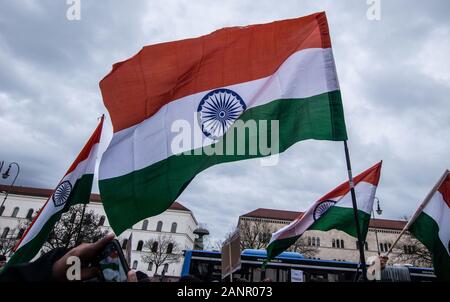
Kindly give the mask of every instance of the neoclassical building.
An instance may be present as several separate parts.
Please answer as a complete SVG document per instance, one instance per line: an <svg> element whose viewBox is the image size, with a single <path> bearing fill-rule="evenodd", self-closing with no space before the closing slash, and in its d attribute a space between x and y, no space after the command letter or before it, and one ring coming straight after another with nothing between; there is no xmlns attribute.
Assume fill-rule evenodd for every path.
<svg viewBox="0 0 450 302"><path fill-rule="evenodd" d="M344 232L335 230L325 232L321 231L306 231L302 237L306 239L306 244L317 247L317 252L313 258L325 260L348 261L359 262L359 255L356 238L349 235ZM381 219L371 219L365 245L365 254L366 258L372 256L378 255L378 250L382 253L386 253L405 225L405 221ZM255 210L240 216L238 226L244 221L251 223L260 222L264 222L269 224L272 231L276 231L292 222L292 221L304 213L302 212L289 211L263 208L259 208ZM404 247L401 243L405 241L400 241L399 248L394 250L398 253L393 252L389 255L394 263L399 263L406 264L403 260L399 258L399 250L407 252L414 248L408 245ZM405 237L411 236L406 232Z"/></svg>
<svg viewBox="0 0 450 302"><path fill-rule="evenodd" d="M178 246L182 250L193 249L195 236L193 231L198 228L198 223L192 211L175 201L170 208L164 212L156 216L140 221L119 236L119 240L125 248L125 242L132 232L132 250L130 267L142 271L152 277L155 272L155 265L142 262L142 256L145 251L144 245L145 241L152 239L157 239L163 237L170 237L175 240ZM21 227L26 220L31 218L43 205L52 193L52 190L48 189L15 186L15 187L0 185L0 200L3 200L6 191L10 192L3 207L0 208L0 238L12 237L20 238L24 231ZM100 217L99 225L106 230L110 229L109 223L104 211L99 194L91 194L90 202L86 208L87 213L91 210ZM159 275L164 267L167 276L180 276L183 261L182 257L179 262L167 265L157 270Z"/></svg>

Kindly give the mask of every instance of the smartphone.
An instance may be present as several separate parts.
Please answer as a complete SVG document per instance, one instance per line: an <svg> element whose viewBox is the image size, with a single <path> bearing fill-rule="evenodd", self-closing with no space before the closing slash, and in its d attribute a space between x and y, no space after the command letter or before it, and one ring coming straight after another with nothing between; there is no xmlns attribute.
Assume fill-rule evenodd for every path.
<svg viewBox="0 0 450 302"><path fill-rule="evenodd" d="M121 247L118 241L114 239L106 245L100 254L98 260L98 265L100 269L103 281L110 282L127 282L127 274L130 269L122 251Z"/></svg>

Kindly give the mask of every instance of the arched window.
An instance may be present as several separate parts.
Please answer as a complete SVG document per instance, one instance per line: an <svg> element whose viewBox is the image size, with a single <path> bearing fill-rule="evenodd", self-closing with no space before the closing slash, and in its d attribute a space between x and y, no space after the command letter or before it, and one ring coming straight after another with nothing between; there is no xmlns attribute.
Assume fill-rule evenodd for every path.
<svg viewBox="0 0 450 302"><path fill-rule="evenodd" d="M336 247L339 248L340 248L340 240L338 239L336 239Z"/></svg>
<svg viewBox="0 0 450 302"><path fill-rule="evenodd" d="M137 247L137 251L142 251L143 246L143 242L141 239L138 243Z"/></svg>
<svg viewBox="0 0 450 302"><path fill-rule="evenodd" d="M341 239L340 242L341 242L340 246L341 248L345 248L344 244L344 240Z"/></svg>
<svg viewBox="0 0 450 302"><path fill-rule="evenodd" d="M335 239L332 239L332 247L335 248L336 246L336 244Z"/></svg>
<svg viewBox="0 0 450 302"><path fill-rule="evenodd" d="M148 271L152 271L153 267L153 262L149 262L148 265Z"/></svg>
<svg viewBox="0 0 450 302"><path fill-rule="evenodd" d="M167 247L167 249L166 253L168 254L172 254L173 248L173 243L169 243Z"/></svg>
<svg viewBox="0 0 450 302"><path fill-rule="evenodd" d="M5 228L4 228L1 238L3 239L7 238L7 237L9 233L10 229L11 228L7 227Z"/></svg>
<svg viewBox="0 0 450 302"><path fill-rule="evenodd" d="M134 261L133 262L132 269L136 270L138 265L138 261L136 260Z"/></svg>
<svg viewBox="0 0 450 302"><path fill-rule="evenodd" d="M383 244L381 243L379 244L380 248L380 251L383 252L384 252Z"/></svg>
<svg viewBox="0 0 450 302"><path fill-rule="evenodd" d="M316 239L316 244L319 248L320 246L320 239L318 236Z"/></svg>
<svg viewBox="0 0 450 302"><path fill-rule="evenodd" d="M312 244L311 237L308 237L308 245L311 246Z"/></svg>
<svg viewBox="0 0 450 302"><path fill-rule="evenodd" d="M158 248L158 242L154 241L156 242L153 242L151 249L152 252L155 253L157 252Z"/></svg>
<svg viewBox="0 0 450 302"><path fill-rule="evenodd" d="M175 221L173 224L172 222L171 229L171 233L176 233L177 228L177 224Z"/></svg>
<svg viewBox="0 0 450 302"><path fill-rule="evenodd" d="M387 243L384 243L383 245L385 253L386 252L388 251L388 247Z"/></svg>
<svg viewBox="0 0 450 302"><path fill-rule="evenodd" d="M11 217L17 217L18 211L19 211L19 207L15 207L13 210Z"/></svg>
<svg viewBox="0 0 450 302"><path fill-rule="evenodd" d="M148 220L144 220L142 226L142 230L147 230L148 226Z"/></svg>
<svg viewBox="0 0 450 302"><path fill-rule="evenodd" d="M162 221L158 221L156 231L161 232L162 230L163 222Z"/></svg>
<svg viewBox="0 0 450 302"><path fill-rule="evenodd" d="M105 222L106 217L105 216L101 216L99 220L98 226L99 224L99 226L103 226Z"/></svg>
<svg viewBox="0 0 450 302"><path fill-rule="evenodd" d="M29 209L26 216L27 219L31 219L34 212L34 210L33 209Z"/></svg>
<svg viewBox="0 0 450 302"><path fill-rule="evenodd" d="M122 249L126 249L128 243L128 239L124 239L122 243Z"/></svg>
<svg viewBox="0 0 450 302"><path fill-rule="evenodd" d="M314 237L312 237L312 246L315 246L316 244L316 238Z"/></svg>
<svg viewBox="0 0 450 302"><path fill-rule="evenodd" d="M0 216L2 216L5 209L5 206L1 206L0 209Z"/></svg>
<svg viewBox="0 0 450 302"><path fill-rule="evenodd" d="M166 274L168 272L169 264L165 263L167 264L164 264L164 266L163 270Z"/></svg>

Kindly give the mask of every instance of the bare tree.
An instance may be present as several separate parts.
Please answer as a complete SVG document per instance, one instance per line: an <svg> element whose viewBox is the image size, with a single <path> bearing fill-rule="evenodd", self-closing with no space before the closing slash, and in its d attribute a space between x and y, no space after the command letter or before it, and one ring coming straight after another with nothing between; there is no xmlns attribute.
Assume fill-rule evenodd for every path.
<svg viewBox="0 0 450 302"><path fill-rule="evenodd" d="M418 240L409 234L405 234L393 249L393 252L397 254L396 258L402 262L410 264L421 267L432 267L432 255L430 251Z"/></svg>
<svg viewBox="0 0 450 302"><path fill-rule="evenodd" d="M106 235L107 231L103 229L99 226L100 218L92 210L85 213L83 219L81 220L84 205L79 204L71 207L67 212L62 214L61 219L56 223L42 249L43 253L58 247L63 247L68 249L72 248L82 242L94 242ZM81 223L81 232L80 229L80 221Z"/></svg>
<svg viewBox="0 0 450 302"><path fill-rule="evenodd" d="M405 263L411 264L415 266L430 267L432 266L432 255L426 247L409 232L405 232L405 233L393 249L393 252L397 254L396 260ZM411 218L410 216L405 214L400 217L400 220L407 221Z"/></svg>
<svg viewBox="0 0 450 302"><path fill-rule="evenodd" d="M268 222L261 220L253 220L241 219L238 226L240 232L241 244L241 249L266 249L270 241L272 233L276 231ZM312 257L318 252L318 248L314 246L308 245L306 239L300 237L296 242L296 243L289 248L288 251L298 252L307 257ZM226 235L229 236L232 232Z"/></svg>
<svg viewBox="0 0 450 302"><path fill-rule="evenodd" d="M300 237L288 250L288 251L297 252L301 254L306 257L314 257L318 252L318 247L310 245L307 244L307 242L306 238Z"/></svg>
<svg viewBox="0 0 450 302"><path fill-rule="evenodd" d="M159 267L165 264L170 264L179 262L181 256L181 250L178 244L171 236L159 235L157 238L151 239L145 242L144 245L142 259L144 263L152 263L155 267L155 276L157 273Z"/></svg>
<svg viewBox="0 0 450 302"><path fill-rule="evenodd" d="M271 228L270 224L261 220L252 220L242 219L239 223L238 228L240 233L241 243L241 249L262 249L266 248L270 240L272 234L274 230Z"/></svg>

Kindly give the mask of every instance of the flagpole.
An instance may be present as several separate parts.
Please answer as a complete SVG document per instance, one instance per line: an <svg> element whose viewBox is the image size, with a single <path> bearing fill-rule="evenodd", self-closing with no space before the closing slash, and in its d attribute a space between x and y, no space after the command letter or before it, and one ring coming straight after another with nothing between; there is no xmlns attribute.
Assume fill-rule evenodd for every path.
<svg viewBox="0 0 450 302"><path fill-rule="evenodd" d="M394 247L398 242L403 234L408 230L411 225L417 218L422 212L425 207L431 199L435 193L441 185L447 176L450 170L446 170L443 174L439 180L427 195L419 207L411 218L400 233L385 255L386 257L390 254Z"/></svg>
<svg viewBox="0 0 450 302"><path fill-rule="evenodd" d="M364 251L364 241L363 243L360 227L358 216L358 212L355 192L353 179L350 159L348 147L347 140L344 140L344 145L346 161L347 168L350 188L351 194L354 217L358 242L358 246L360 257L360 261L362 270L363 280L367 281L366 267Z"/></svg>

